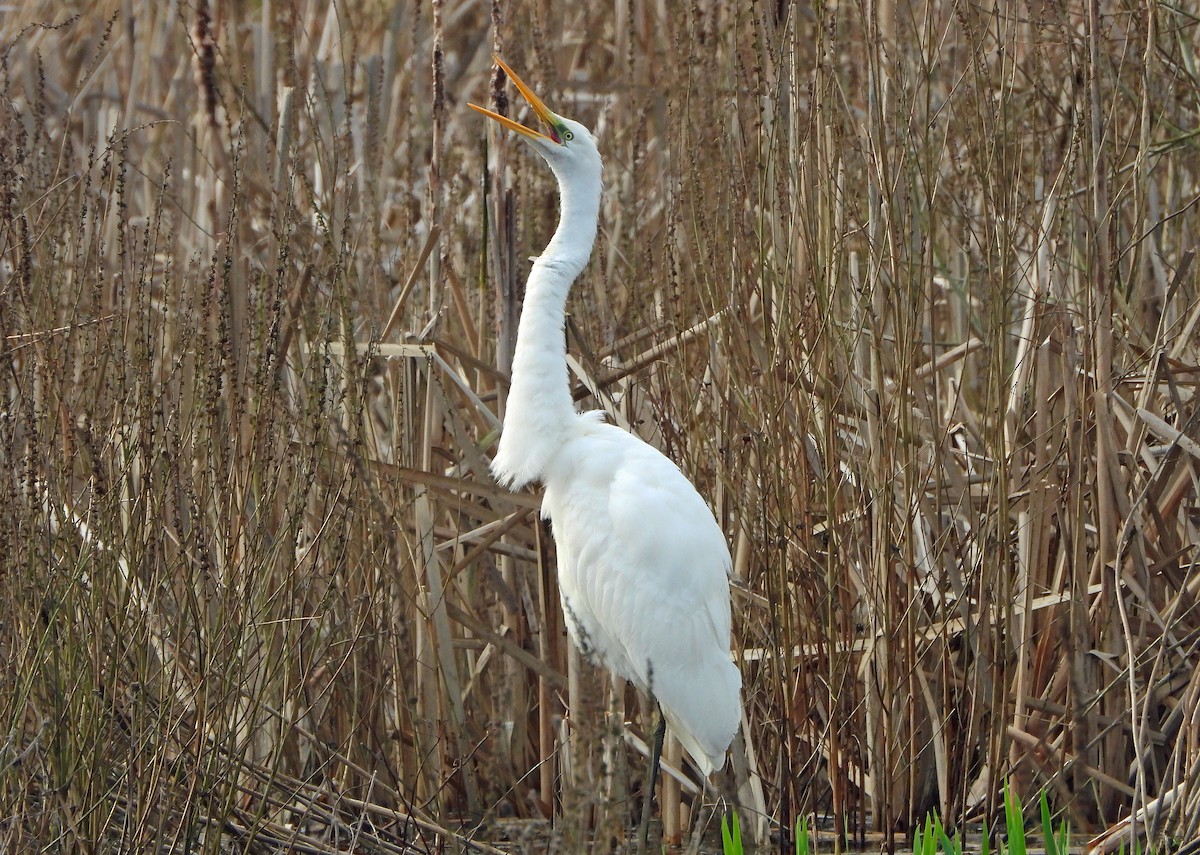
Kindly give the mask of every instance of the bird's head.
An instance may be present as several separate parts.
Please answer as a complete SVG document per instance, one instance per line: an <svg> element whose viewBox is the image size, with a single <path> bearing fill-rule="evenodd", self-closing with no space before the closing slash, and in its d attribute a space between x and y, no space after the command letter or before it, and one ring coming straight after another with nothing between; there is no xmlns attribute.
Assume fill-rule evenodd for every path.
<svg viewBox="0 0 1200 855"><path fill-rule="evenodd" d="M525 84L499 56L494 56L495 61L505 72L528 102L533 111L544 127L544 131L525 126L514 120L472 103L467 105L521 135L548 163L562 182L570 184L582 180L599 182L601 160L595 140L590 131L580 123L560 116L549 110L539 97Z"/></svg>

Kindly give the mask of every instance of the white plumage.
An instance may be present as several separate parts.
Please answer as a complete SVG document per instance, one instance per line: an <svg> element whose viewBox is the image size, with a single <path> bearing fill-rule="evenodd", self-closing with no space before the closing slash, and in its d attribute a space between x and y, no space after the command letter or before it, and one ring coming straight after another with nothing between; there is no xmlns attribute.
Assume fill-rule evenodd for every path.
<svg viewBox="0 0 1200 855"><path fill-rule="evenodd" d="M470 106L521 134L554 170L560 189L560 220L556 232L530 273L518 333L503 432L492 467L497 479L514 489L536 480L546 487L542 514L550 519L558 553L561 600L569 632L581 650L656 698L671 729L705 775L721 767L739 723L741 678L729 655L731 621L728 579L731 562L725 538L706 503L674 463L644 441L604 421L602 412L576 413L569 390L563 329L568 291L591 255L597 227L601 188L601 160L593 137L583 125L555 115L497 58L548 130L544 134L477 106Z"/></svg>

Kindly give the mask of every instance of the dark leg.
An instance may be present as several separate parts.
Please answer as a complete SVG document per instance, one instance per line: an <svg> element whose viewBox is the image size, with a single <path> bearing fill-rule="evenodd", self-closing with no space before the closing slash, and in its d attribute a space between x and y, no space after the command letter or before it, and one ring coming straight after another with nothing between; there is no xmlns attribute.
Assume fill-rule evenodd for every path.
<svg viewBox="0 0 1200 855"><path fill-rule="evenodd" d="M639 855L646 855L648 848L649 827L653 806L654 791L657 781L660 761L665 735L666 723L660 709L655 713L657 718L650 755L650 763L647 775L643 807L639 830Z"/></svg>
<svg viewBox="0 0 1200 855"><path fill-rule="evenodd" d="M706 781L701 792L692 803L694 816L691 837L686 851L687 855L696 855L699 851L706 825L715 815L717 801L711 809L706 804L704 796L708 791L708 782Z"/></svg>

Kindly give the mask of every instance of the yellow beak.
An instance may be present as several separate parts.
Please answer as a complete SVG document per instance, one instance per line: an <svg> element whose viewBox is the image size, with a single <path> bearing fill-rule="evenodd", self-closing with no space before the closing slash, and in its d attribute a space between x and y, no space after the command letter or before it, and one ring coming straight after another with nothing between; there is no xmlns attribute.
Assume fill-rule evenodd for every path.
<svg viewBox="0 0 1200 855"><path fill-rule="evenodd" d="M556 130L557 116L549 110L541 100L515 73L498 55L493 55L495 62L500 66L529 104L540 121L546 126L548 134L525 126L509 118L470 102L469 107L498 122L503 126L533 139L543 139L561 146L561 141Z"/></svg>

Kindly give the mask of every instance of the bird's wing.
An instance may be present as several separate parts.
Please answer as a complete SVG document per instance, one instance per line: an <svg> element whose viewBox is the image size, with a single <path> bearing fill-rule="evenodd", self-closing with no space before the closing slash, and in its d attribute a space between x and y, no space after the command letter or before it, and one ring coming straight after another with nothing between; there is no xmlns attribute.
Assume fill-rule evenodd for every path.
<svg viewBox="0 0 1200 855"><path fill-rule="evenodd" d="M572 443L564 477L550 479L546 500L558 546L563 604L581 645L627 679L656 696L691 754L716 766L737 726L740 677L729 657L730 615L728 580L730 558L725 539L708 506L680 470L658 451L614 426L600 425Z"/></svg>

